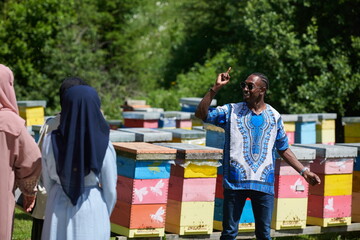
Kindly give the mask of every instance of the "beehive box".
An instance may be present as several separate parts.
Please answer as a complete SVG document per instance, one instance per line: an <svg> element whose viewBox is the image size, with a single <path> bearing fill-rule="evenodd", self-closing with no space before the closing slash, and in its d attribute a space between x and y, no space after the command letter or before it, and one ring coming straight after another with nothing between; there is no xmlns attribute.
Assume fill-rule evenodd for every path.
<svg viewBox="0 0 360 240"><path fill-rule="evenodd" d="M307 219L307 224L314 225L318 225L324 227L332 226L349 225L351 222L351 215L352 195L327 196L309 195L308 200L308 204L313 206L308 208Z"/></svg>
<svg viewBox="0 0 360 240"><path fill-rule="evenodd" d="M295 142L295 136L296 128L295 124L298 118L298 115L296 114L281 114L282 119L284 124L284 128L286 132L286 136L287 134L289 144L294 144Z"/></svg>
<svg viewBox="0 0 360 240"><path fill-rule="evenodd" d="M176 149L177 151L176 162L177 164L171 168L171 175L180 177L189 178L207 178L211 177L216 178L218 165L218 160L222 158L222 150L220 149L197 145L182 143L156 143L158 145Z"/></svg>
<svg viewBox="0 0 360 240"><path fill-rule="evenodd" d="M117 224L111 223L111 232L121 235L127 236L130 238L147 238L152 237L154 238L159 237L163 237L165 234L165 228L157 228L137 229L131 229L121 226Z"/></svg>
<svg viewBox="0 0 360 240"><path fill-rule="evenodd" d="M172 134L168 132L161 131L156 129L142 128L120 128L119 131L131 133L135 134L135 141L138 142L163 142L172 141Z"/></svg>
<svg viewBox="0 0 360 240"><path fill-rule="evenodd" d="M195 128L193 127L199 126L203 126L203 121L195 116L195 113L191 113L191 118L193 129Z"/></svg>
<svg viewBox="0 0 360 240"><path fill-rule="evenodd" d="M115 142L113 145L116 151L117 155L118 175L136 179L149 179L168 178L170 170L170 161L176 159L176 150L148 143L137 142L121 143ZM140 167L139 171L136 167Z"/></svg>
<svg viewBox="0 0 360 240"><path fill-rule="evenodd" d="M180 99L181 111L186 112L195 112L197 108L198 105L202 99L203 98L192 97L188 97L186 98L182 98ZM216 106L217 102L216 99L213 99L210 104L210 106Z"/></svg>
<svg viewBox="0 0 360 240"><path fill-rule="evenodd" d="M345 143L356 143L360 142L360 117L343 117L342 119L342 123L344 127L344 133Z"/></svg>
<svg viewBox="0 0 360 240"><path fill-rule="evenodd" d="M193 130L177 128L175 129L165 129L161 130L164 131L172 133L172 142L185 143L200 145L205 145L205 139L206 133L203 131Z"/></svg>
<svg viewBox="0 0 360 240"><path fill-rule="evenodd" d="M255 227L255 221L252 208L251 201L250 199L247 199L244 205L242 213L240 219L238 229L239 232L249 232L254 231ZM223 230L222 226L223 218L223 199L219 198L215 198L214 219L214 229L219 230Z"/></svg>
<svg viewBox="0 0 360 240"><path fill-rule="evenodd" d="M307 204L308 198L306 197L304 198L277 198L274 203L274 207L271 225L271 229L272 228L276 230L285 229L293 229L304 228L306 227L307 211Z"/></svg>
<svg viewBox="0 0 360 240"><path fill-rule="evenodd" d="M45 121L44 118L44 110L46 106L46 101L40 100L33 100L31 101L17 101L18 106L19 110L19 114L26 122L26 126L39 125L43 125Z"/></svg>
<svg viewBox="0 0 360 240"><path fill-rule="evenodd" d="M223 149L225 141L225 131L224 129L211 124L205 124L204 122L204 128L206 131L206 146L218 148Z"/></svg>
<svg viewBox="0 0 360 240"><path fill-rule="evenodd" d="M296 122L295 125L296 130L295 131L295 143L306 144L315 144L316 142L316 128L317 116L315 115L303 114L299 114Z"/></svg>
<svg viewBox="0 0 360 240"><path fill-rule="evenodd" d="M122 121L118 119L113 119L109 120L106 120L106 121L108 124L110 128L110 129L114 130L118 130L117 129L122 127Z"/></svg>
<svg viewBox="0 0 360 240"><path fill-rule="evenodd" d="M316 113L318 120L316 126L316 141L317 143L330 144L335 144L335 121L337 117L337 113Z"/></svg>
<svg viewBox="0 0 360 240"><path fill-rule="evenodd" d="M168 195L169 179L135 179L129 178L122 176L118 176L117 187L117 199L123 202L133 204L153 204L166 203Z"/></svg>
<svg viewBox="0 0 360 240"><path fill-rule="evenodd" d="M139 112L131 111L129 112L123 112L124 124L125 127L130 128L158 128L158 122L160 118L160 113L156 112Z"/></svg>
<svg viewBox="0 0 360 240"><path fill-rule="evenodd" d="M168 111L166 115L175 116L175 124L176 128L189 129L193 128L192 127L191 115L189 112L175 111Z"/></svg>
<svg viewBox="0 0 360 240"><path fill-rule="evenodd" d="M210 202L181 202L169 199L168 198L167 207L167 215L165 228L167 232L176 233L180 235L206 234L211 234L213 230L214 201Z"/></svg>
<svg viewBox="0 0 360 240"><path fill-rule="evenodd" d="M114 208L110 218L111 222L117 225L122 226L126 228L133 229L150 229L163 228L165 227L166 209L166 204L131 204L121 201L117 201Z"/></svg>
<svg viewBox="0 0 360 240"><path fill-rule="evenodd" d="M213 202L215 197L216 178L186 178L174 176L171 176L169 186L169 194L168 198L176 201L185 202L193 202L197 201L202 202Z"/></svg>
<svg viewBox="0 0 360 240"><path fill-rule="evenodd" d="M303 144L301 145L296 145L296 146L314 149L316 150L316 158L310 166L312 171L316 173L323 174L343 174L352 173L354 159L357 155L357 149L353 147L348 147L337 145L315 144Z"/></svg>

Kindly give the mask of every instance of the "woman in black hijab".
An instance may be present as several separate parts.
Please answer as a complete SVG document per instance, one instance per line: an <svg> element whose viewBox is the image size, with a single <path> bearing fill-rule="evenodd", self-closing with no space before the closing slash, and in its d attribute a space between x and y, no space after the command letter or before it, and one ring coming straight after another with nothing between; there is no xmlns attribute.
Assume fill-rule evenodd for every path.
<svg viewBox="0 0 360 240"><path fill-rule="evenodd" d="M110 239L110 223L109 218L116 200L116 157L114 149L109 139L109 127L100 110L101 104L97 92L92 87L84 85L70 87L61 94L61 115L59 127L45 137L43 145L43 181L48 194L42 238L47 239L74 239L78 240L85 239Z"/></svg>

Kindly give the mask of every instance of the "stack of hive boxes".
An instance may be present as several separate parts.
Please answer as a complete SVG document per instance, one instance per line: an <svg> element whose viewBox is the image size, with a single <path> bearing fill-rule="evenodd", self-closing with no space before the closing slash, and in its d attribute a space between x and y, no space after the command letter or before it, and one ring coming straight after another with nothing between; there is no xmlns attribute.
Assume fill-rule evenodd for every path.
<svg viewBox="0 0 360 240"><path fill-rule="evenodd" d="M315 144L316 142L316 127L317 119L318 121L317 115L311 114L299 114L297 120L295 124L295 143L302 144Z"/></svg>
<svg viewBox="0 0 360 240"><path fill-rule="evenodd" d="M275 192L274 207L271 227L276 230L285 229L292 229L305 228L306 224L308 199L308 192L309 186L305 179L294 169L278 156L276 161L275 172ZM316 158L316 154L315 149L310 149L292 146L290 148L301 163L306 167L310 167L310 162Z"/></svg>
<svg viewBox="0 0 360 240"><path fill-rule="evenodd" d="M217 168L219 164L218 160L222 158L222 149L213 148L197 145L182 143L158 143L162 146L177 149L176 165L171 167L171 172L167 207L166 232L176 233L180 235L211 234L213 230L213 219L215 191Z"/></svg>
<svg viewBox="0 0 360 240"><path fill-rule="evenodd" d="M19 110L19 114L26 122L26 126L39 125L45 124L44 123L44 110L46 106L46 101L39 100L36 100L32 101L17 101L18 106Z"/></svg>
<svg viewBox="0 0 360 240"><path fill-rule="evenodd" d="M314 186L310 186L309 190L308 205L307 224L325 227L351 224L352 183L352 176L354 159L357 155L357 149L355 148L334 145L315 144L310 145L298 145L304 147L311 148L316 150L316 158L314 162L310 164L311 171L317 173L321 180L321 184Z"/></svg>
<svg viewBox="0 0 360 240"><path fill-rule="evenodd" d="M168 187L171 165L176 156L176 150L147 143L113 143L117 154L118 181L117 184L117 201L111 216L111 222L112 232L130 237L159 237L164 236Z"/></svg>
<svg viewBox="0 0 360 240"><path fill-rule="evenodd" d="M223 172L222 167L219 167L217 176L216 185L215 199L214 218L214 229L218 230L222 230L223 212L223 186L222 188ZM223 150L225 139L225 133L224 129L215 126L210 124L203 124L206 131L206 146L218 148ZM253 231L255 228L255 222L254 218L253 211L250 199L247 199L243 209L239 224L239 231L243 232L246 231Z"/></svg>
<svg viewBox="0 0 360 240"><path fill-rule="evenodd" d="M342 119L342 123L344 126L344 142L347 143L356 143L360 142L360 117L343 117Z"/></svg>
<svg viewBox="0 0 360 240"><path fill-rule="evenodd" d="M360 143L348 143L346 144L340 144L338 145L345 146L354 147L358 149L358 153L354 163L353 174L353 179L352 198L352 222L356 222L359 223L360 221L360 204L357 203L360 203Z"/></svg>
<svg viewBox="0 0 360 240"><path fill-rule="evenodd" d="M196 130L192 130L176 128L177 129L165 129L161 131L164 131L172 133L172 142L185 143L193 144L198 145L205 145L205 138L206 134L205 131Z"/></svg>
<svg viewBox="0 0 360 240"><path fill-rule="evenodd" d="M284 128L286 132L286 136L287 134L289 144L291 145L295 143L295 133L296 129L295 124L298 118L299 117L295 114L281 114L282 119L284 124Z"/></svg>

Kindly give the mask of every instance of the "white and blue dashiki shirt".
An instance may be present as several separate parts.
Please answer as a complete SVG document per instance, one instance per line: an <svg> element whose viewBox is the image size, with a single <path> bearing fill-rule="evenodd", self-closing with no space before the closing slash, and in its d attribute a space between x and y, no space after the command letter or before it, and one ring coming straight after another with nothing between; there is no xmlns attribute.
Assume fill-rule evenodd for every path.
<svg viewBox="0 0 360 240"><path fill-rule="evenodd" d="M257 115L249 109L245 102L241 102L234 104L229 104L209 110L206 122L224 128L225 132L225 140L223 162L223 187L227 189L240 190L254 190L264 192L270 194L274 194L274 176L275 154L275 150L286 150L289 146L283 123L281 116L274 108L267 104L265 109L261 114Z"/></svg>

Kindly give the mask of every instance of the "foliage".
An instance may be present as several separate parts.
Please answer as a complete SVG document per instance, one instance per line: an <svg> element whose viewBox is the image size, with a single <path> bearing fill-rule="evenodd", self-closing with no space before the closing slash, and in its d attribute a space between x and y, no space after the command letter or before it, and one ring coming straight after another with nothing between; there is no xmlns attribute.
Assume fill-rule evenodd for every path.
<svg viewBox="0 0 360 240"><path fill-rule="evenodd" d="M293 0L278 1L274 0L220 0L150 0L146 1L134 0L65 0L22 1L14 0L1 1L0 34L0 61L13 69L15 75L18 100L33 99L43 99L48 101L47 114L52 114L60 109L57 95L60 83L66 76L77 75L83 78L98 90L102 100L104 113L110 118L121 118L120 106L126 98L146 99L152 106L172 110L179 109L179 98L184 97L202 97L215 80L218 73L225 71L229 66L233 67L231 82L217 96L219 104L241 101L239 83L253 72L263 72L270 78L270 89L267 101L282 113L335 112L341 115L358 115L360 108L360 67L360 16L355 9L360 9L360 2L348 0L323 1Z"/></svg>

